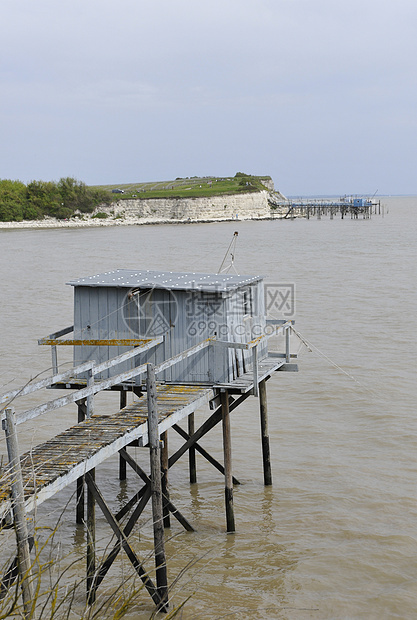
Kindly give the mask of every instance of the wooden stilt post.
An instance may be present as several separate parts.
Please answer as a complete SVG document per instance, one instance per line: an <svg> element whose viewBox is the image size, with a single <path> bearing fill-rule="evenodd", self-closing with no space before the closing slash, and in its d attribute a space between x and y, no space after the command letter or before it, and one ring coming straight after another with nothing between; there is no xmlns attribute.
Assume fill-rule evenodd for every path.
<svg viewBox="0 0 417 620"><path fill-rule="evenodd" d="M261 422L261 433L262 449L263 461L264 483L267 486L272 485L272 477L270 455L270 449L268 429L267 399L266 381L262 380L259 385L260 418Z"/></svg>
<svg viewBox="0 0 417 620"><path fill-rule="evenodd" d="M158 416L157 405L155 372L153 364L147 363L147 389L148 411L148 429L150 456L152 508L153 518L155 560L157 589L160 597L160 602L158 606L159 611L167 612L168 608L168 592L167 569L165 551L161 480L161 476L159 448Z"/></svg>
<svg viewBox="0 0 417 620"><path fill-rule="evenodd" d="M119 480L126 480L127 476L127 471L126 462L122 457L120 454L119 459ZM120 393L120 410L127 406L127 391L123 390Z"/></svg>
<svg viewBox="0 0 417 620"><path fill-rule="evenodd" d="M11 480L12 498L12 506L16 535L18 555L18 564L22 593L25 619L29 619L32 615L33 594L30 555L29 540L24 499L24 492L23 481L20 463L19 451L14 413L10 407L5 410L5 418L3 421L3 429L5 430Z"/></svg>
<svg viewBox="0 0 417 620"><path fill-rule="evenodd" d="M222 420L223 432L224 463L225 473L225 496L226 518L227 532L235 532L235 527L233 497L232 463L232 453L231 440L230 423L229 400L229 395L226 389L221 395Z"/></svg>
<svg viewBox="0 0 417 620"><path fill-rule="evenodd" d="M89 395L91 396L87 396L86 403L86 418L91 418L94 412L94 394ZM94 384L94 380L95 381L93 373L93 369L89 369L87 372L87 386L91 388Z"/></svg>
<svg viewBox="0 0 417 620"><path fill-rule="evenodd" d="M197 483L196 462L196 451L194 447L189 447L189 479L191 484ZM195 433L195 416L193 411L188 417L188 435L191 436Z"/></svg>
<svg viewBox="0 0 417 620"><path fill-rule="evenodd" d="M95 515L95 499L92 491L87 485L87 552L86 556L87 564L87 577L86 581L87 591L87 603L90 605L94 603L96 596L95 579L96 561L95 546L96 542L95 537L96 522ZM93 468L89 473L89 474L94 481L95 479L95 471Z"/></svg>
<svg viewBox="0 0 417 620"><path fill-rule="evenodd" d="M76 524L84 524L85 514L85 485L84 476L77 479L76 486ZM78 408L78 423L84 421L86 417L86 404L85 400L77 402Z"/></svg>
<svg viewBox="0 0 417 620"><path fill-rule="evenodd" d="M162 441L161 458L161 483L163 509L163 521L165 529L170 527L170 513L166 499L170 500L169 499L168 474L168 463L169 459L168 446L168 431L165 431L161 436Z"/></svg>
<svg viewBox="0 0 417 620"><path fill-rule="evenodd" d="M57 353L57 349L56 345L53 345L52 347L51 345L52 365L52 371L53 375L57 375L58 373L58 366Z"/></svg>
<svg viewBox="0 0 417 620"><path fill-rule="evenodd" d="M79 477L76 482L76 523L80 525L84 523L84 512L85 502L84 481L84 477Z"/></svg>
<svg viewBox="0 0 417 620"><path fill-rule="evenodd" d="M253 395L257 398L259 393L258 390L258 349L257 345L252 348L252 354L253 376Z"/></svg>
<svg viewBox="0 0 417 620"><path fill-rule="evenodd" d="M286 363L290 363L291 359L290 350L290 337L291 331L289 327L288 326L285 330L285 347Z"/></svg>

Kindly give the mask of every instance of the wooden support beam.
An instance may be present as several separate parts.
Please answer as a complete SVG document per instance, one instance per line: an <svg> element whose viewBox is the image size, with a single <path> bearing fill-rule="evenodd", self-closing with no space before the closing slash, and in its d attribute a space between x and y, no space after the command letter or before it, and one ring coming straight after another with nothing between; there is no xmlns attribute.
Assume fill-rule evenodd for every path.
<svg viewBox="0 0 417 620"><path fill-rule="evenodd" d="M290 361L290 339L291 329L288 327L285 331L285 337L286 359L286 363L289 363Z"/></svg>
<svg viewBox="0 0 417 620"><path fill-rule="evenodd" d="M126 468L126 462L120 454L119 457L119 480L126 480L127 475ZM127 392L125 391L121 391L120 394L120 400L119 404L120 406L120 410L121 410L126 407L127 403Z"/></svg>
<svg viewBox="0 0 417 620"><path fill-rule="evenodd" d="M221 394L222 403L221 407L222 413L223 444L224 454L225 482L225 496L226 518L227 532L235 532L235 527L233 497L232 466L232 451L230 425L229 396L227 390Z"/></svg>
<svg viewBox="0 0 417 620"><path fill-rule="evenodd" d="M76 403L78 407L78 416L77 421L78 423L82 422L86 419L87 415L86 399L82 399Z"/></svg>
<svg viewBox="0 0 417 620"><path fill-rule="evenodd" d="M85 495L84 476L81 477L76 480L76 524L80 525L84 524L85 516Z"/></svg>
<svg viewBox="0 0 417 620"><path fill-rule="evenodd" d="M119 511L115 516L116 520L119 521L127 514L129 513L132 508L144 495L148 487L146 484L132 497Z"/></svg>
<svg viewBox="0 0 417 620"><path fill-rule="evenodd" d="M144 569L142 564L130 545L122 529L112 514L98 488L92 475L90 471L86 475L86 481L88 490L97 502L102 512L127 555L132 564L148 591L155 603L159 606L161 602L160 597L152 581ZM96 586L94 582L92 592L95 598Z"/></svg>
<svg viewBox="0 0 417 620"><path fill-rule="evenodd" d="M54 346L51 346L52 368L53 375L57 375L58 373L58 364L57 353L57 349L56 345L52 345Z"/></svg>
<svg viewBox="0 0 417 620"><path fill-rule="evenodd" d="M225 471L223 465L220 463L213 457L203 448L196 442L194 445L196 451L197 451L221 473L224 475ZM189 440L190 436L187 432L182 429L178 424L174 424L172 428L180 435L185 439ZM234 485L239 485L240 481L233 476L232 480Z"/></svg>
<svg viewBox="0 0 417 620"><path fill-rule="evenodd" d="M87 486L87 520L86 524L87 528L87 542L86 565L86 575L87 602L90 606L95 602L96 594L95 580L96 560L95 549L96 541L95 530L96 526L95 513L95 500L90 483ZM95 469L92 469L86 476L86 483L87 481L87 475L89 481L95 481Z"/></svg>
<svg viewBox="0 0 417 620"><path fill-rule="evenodd" d="M170 514L167 500L169 500L168 473L168 431L165 431L161 436L162 443L161 454L161 477L162 493L163 515L163 521L165 529L170 527Z"/></svg>
<svg viewBox="0 0 417 620"><path fill-rule="evenodd" d="M76 523L80 525L84 524L85 516L85 493L84 476L82 476L76 480ZM77 402L78 408L78 423L85 421L87 411L85 399Z"/></svg>
<svg viewBox="0 0 417 620"><path fill-rule="evenodd" d="M26 516L23 481L20 461L19 450L14 413L11 408L6 408L3 423L3 430L5 431L9 465L10 480L12 493L12 507L16 536L19 574L22 593L24 612L25 618L29 619L32 615L34 605L30 556L29 540Z"/></svg>
<svg viewBox="0 0 417 620"><path fill-rule="evenodd" d="M150 460L151 480L151 491L154 538L154 547L157 587L160 598L160 602L158 606L159 611L167 612L168 608L168 584L165 548L161 479L161 469L160 465L158 419L155 371L154 365L147 363L147 392L148 414L148 429Z"/></svg>
<svg viewBox="0 0 417 620"><path fill-rule="evenodd" d="M169 468L171 468L188 449L198 441L222 420L222 408L220 405L213 413L191 437L169 458ZM230 413L250 396L249 392L243 394L233 401L229 399L229 411Z"/></svg>
<svg viewBox="0 0 417 620"><path fill-rule="evenodd" d="M141 514L146 506L151 496L150 486L146 485L140 490L143 491L140 500L123 530L124 537L128 538ZM101 583L122 548L122 545L119 538L118 540L105 560L103 561L96 574L95 587L97 589ZM119 521L119 516L121 512L120 510L115 516L116 521Z"/></svg>
<svg viewBox="0 0 417 620"><path fill-rule="evenodd" d="M189 476L190 484L193 484L197 482L196 461L196 455L195 446L190 446L189 451ZM195 415L193 411L188 417L188 437L194 435L195 431Z"/></svg>
<svg viewBox="0 0 417 620"><path fill-rule="evenodd" d="M174 454L170 456L169 461L169 469L173 466L178 459L186 453L190 446L192 446L208 432L222 420L221 411L221 406L213 412L213 413L194 434L190 439L183 444Z"/></svg>
<svg viewBox="0 0 417 620"><path fill-rule="evenodd" d="M252 355L253 377L253 395L258 398L258 381L259 383L258 376L258 349L256 345L252 350Z"/></svg>
<svg viewBox="0 0 417 620"><path fill-rule="evenodd" d="M38 345L49 345L54 346L58 345L63 346L115 346L120 347L124 346L141 347L153 341L150 339L75 339L65 340L46 338L38 339Z"/></svg>
<svg viewBox="0 0 417 620"><path fill-rule="evenodd" d="M119 480L121 481L125 481L127 477L126 464L126 463L122 456L119 453Z"/></svg>
<svg viewBox="0 0 417 620"><path fill-rule="evenodd" d="M94 412L94 394L91 394L87 396L86 401L86 418L89 419L91 418ZM88 370L87 373L87 387L93 387L95 382L94 377L94 366L93 368Z"/></svg>
<svg viewBox="0 0 417 620"><path fill-rule="evenodd" d="M260 410L261 432L263 462L264 484L267 486L272 485L272 478L270 454L270 450L268 426L267 397L266 380L262 380L259 385L259 398Z"/></svg>
<svg viewBox="0 0 417 620"><path fill-rule="evenodd" d="M185 517L181 513L174 505L169 498L165 497L166 504L171 513L187 531L195 531L195 530ZM124 448L120 452L126 460L126 461L145 483L150 486L150 478L134 460Z"/></svg>

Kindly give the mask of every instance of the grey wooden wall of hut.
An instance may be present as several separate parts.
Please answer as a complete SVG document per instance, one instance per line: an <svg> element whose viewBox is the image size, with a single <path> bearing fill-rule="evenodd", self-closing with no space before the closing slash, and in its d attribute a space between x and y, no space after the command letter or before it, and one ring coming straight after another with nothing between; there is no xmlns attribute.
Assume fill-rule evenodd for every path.
<svg viewBox="0 0 417 620"><path fill-rule="evenodd" d="M124 368L116 371L121 372L148 361L157 364L210 337L225 341L248 342L265 333L266 324L263 280L261 276L243 276L220 274L177 273L120 269L68 282L74 287L74 339L90 340L149 338L164 335L164 341L154 349L126 362ZM157 379L181 383L210 383L228 382L252 368L252 351L229 349L216 345L205 349L162 373ZM93 360L100 363L122 353L132 347L102 346L74 346L74 365ZM259 345L258 358L262 359L268 354L265 341ZM107 371L103 378L110 375L112 371Z"/></svg>

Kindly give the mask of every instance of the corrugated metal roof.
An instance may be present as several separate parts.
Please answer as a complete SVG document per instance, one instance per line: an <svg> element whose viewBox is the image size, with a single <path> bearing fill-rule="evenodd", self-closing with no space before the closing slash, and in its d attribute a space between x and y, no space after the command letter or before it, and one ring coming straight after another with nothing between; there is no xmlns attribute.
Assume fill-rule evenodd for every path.
<svg viewBox="0 0 417 620"><path fill-rule="evenodd" d="M241 276L230 274L210 274L190 272L184 273L164 271L119 269L70 281L66 284L76 286L138 288L160 288L164 289L214 291L227 292L247 285L262 280L262 276L245 275Z"/></svg>

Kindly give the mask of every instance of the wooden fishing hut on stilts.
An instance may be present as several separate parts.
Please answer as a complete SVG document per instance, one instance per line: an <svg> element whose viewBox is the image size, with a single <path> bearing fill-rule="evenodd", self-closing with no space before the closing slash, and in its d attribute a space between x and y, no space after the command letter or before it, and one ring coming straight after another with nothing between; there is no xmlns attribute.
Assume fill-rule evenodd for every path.
<svg viewBox="0 0 417 620"><path fill-rule="evenodd" d="M295 371L298 367L291 361L290 340L292 320L270 319L266 315L263 277L220 274L179 273L120 269L68 282L74 289L74 324L40 340L39 345L51 345L53 376L4 395L0 400L5 410L2 417L9 453L9 473L13 481L0 488L0 519L15 523L18 534L18 557L2 581L0 597L17 576L17 567L30 565L30 535L24 530L25 514L69 484L76 484L76 522L85 525L87 533L87 601L93 603L99 586L121 549L125 552L159 610L168 611L169 597L164 531L173 516L187 530L194 531L194 527L169 499L168 470L188 451L190 484L197 482L196 453L200 454L225 476L226 532L235 532L233 485L239 482L233 477L230 414L251 395L259 398L264 484L272 484L267 412L266 381L277 371ZM16 425L73 402L78 407L78 423L67 430L19 457L17 444ZM128 466L144 483L117 513L113 514L95 480L95 470L102 462L119 453L119 479L126 479ZM152 506L154 534L155 584L129 540L129 536L149 501ZM18 397L46 387L71 392L25 411L14 412L8 404ZM97 560L95 506L100 509L114 532L116 542L107 557ZM200 445L200 441L213 427L222 423L224 463L220 463ZM102 415L94 403L94 394L110 390L120 392L120 409L112 415ZM60 371L57 352L59 346L74 347L74 367L64 373ZM149 450L150 476L145 472L128 451L133 446ZM170 455L168 449L168 433L172 429L184 439L182 446ZM200 428L195 428L195 410L208 405L213 412ZM271 351L267 341L278 334L282 336L282 351ZM29 606L30 592L22 590L24 604ZM187 419L187 431L178 424ZM134 394L132 402L128 403L128 393Z"/></svg>

